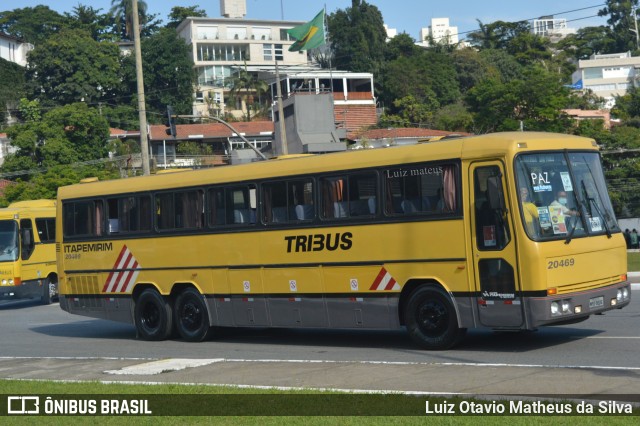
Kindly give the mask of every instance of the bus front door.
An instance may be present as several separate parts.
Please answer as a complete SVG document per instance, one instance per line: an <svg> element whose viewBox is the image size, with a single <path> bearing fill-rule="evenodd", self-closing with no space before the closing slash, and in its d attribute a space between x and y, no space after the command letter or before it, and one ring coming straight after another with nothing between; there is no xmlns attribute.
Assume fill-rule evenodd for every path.
<svg viewBox="0 0 640 426"><path fill-rule="evenodd" d="M472 208L471 223L473 230L473 245L475 296L479 321L484 326L494 328L514 328L522 325L523 321L521 290L518 280L515 243L512 236L513 224L511 214L506 207L504 168L502 162L492 161L491 162L473 163L469 174L471 181L470 204Z"/></svg>

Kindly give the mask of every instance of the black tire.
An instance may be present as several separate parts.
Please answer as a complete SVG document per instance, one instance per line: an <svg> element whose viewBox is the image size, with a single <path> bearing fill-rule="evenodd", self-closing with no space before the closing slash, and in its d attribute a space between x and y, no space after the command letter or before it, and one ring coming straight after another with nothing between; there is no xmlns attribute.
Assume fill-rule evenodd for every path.
<svg viewBox="0 0 640 426"><path fill-rule="evenodd" d="M404 311L406 328L410 336L417 344L426 349L433 350L443 350L451 348L463 337L466 330L459 328L455 309L448 295L440 289L431 287L420 287L411 294Z"/></svg>
<svg viewBox="0 0 640 426"><path fill-rule="evenodd" d="M187 288L178 295L174 307L174 316L177 330L182 339L192 342L197 342L202 341L210 337L211 327L209 321L208 310L202 295L198 291L193 288Z"/></svg>
<svg viewBox="0 0 640 426"><path fill-rule="evenodd" d="M140 295L135 303L134 310L134 316L136 329L139 337L144 340L155 341L166 340L171 334L173 326L173 321L171 305L159 292L154 289L146 289Z"/></svg>
<svg viewBox="0 0 640 426"><path fill-rule="evenodd" d="M42 289L41 300L41 304L46 305L50 305L55 298L57 298L57 282L52 281L48 278L43 280Z"/></svg>

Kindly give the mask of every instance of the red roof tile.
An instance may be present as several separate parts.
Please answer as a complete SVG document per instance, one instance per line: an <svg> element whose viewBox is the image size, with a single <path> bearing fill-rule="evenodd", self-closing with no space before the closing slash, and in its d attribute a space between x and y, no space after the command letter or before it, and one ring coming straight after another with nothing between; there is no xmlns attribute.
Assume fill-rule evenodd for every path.
<svg viewBox="0 0 640 426"><path fill-rule="evenodd" d="M183 140L188 139L190 135L201 135L206 138L223 138L232 136L233 132L223 124L219 123L208 123L204 124L180 124L176 125L176 131L177 135L175 139ZM233 122L229 124L238 131L246 136L254 136L266 133L274 133L274 123L270 121L253 121L251 122ZM167 126L163 125L151 125L149 137L152 140L174 139L166 134Z"/></svg>

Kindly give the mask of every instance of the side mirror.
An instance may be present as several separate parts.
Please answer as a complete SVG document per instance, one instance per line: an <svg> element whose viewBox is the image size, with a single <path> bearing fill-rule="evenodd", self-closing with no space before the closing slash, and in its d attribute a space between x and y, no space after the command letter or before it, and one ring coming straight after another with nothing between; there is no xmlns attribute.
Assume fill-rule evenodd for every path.
<svg viewBox="0 0 640 426"><path fill-rule="evenodd" d="M487 193L488 199L491 209L496 210L505 210L506 208L501 178L500 176L492 176L487 179Z"/></svg>

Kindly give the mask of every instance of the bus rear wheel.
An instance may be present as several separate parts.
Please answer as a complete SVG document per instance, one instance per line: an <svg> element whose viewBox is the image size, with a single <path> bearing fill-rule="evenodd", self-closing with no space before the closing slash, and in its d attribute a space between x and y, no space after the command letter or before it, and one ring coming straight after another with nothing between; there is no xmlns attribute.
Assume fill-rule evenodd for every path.
<svg viewBox="0 0 640 426"><path fill-rule="evenodd" d="M448 349L457 343L464 334L465 330L459 328L454 307L448 295L442 290L431 287L421 287L412 293L405 308L405 322L409 335L417 344L426 349L433 350L441 350Z"/></svg>
<svg viewBox="0 0 640 426"><path fill-rule="evenodd" d="M174 315L177 331L184 340L194 342L202 341L208 338L212 329L209 322L208 311L202 295L196 290L192 288L187 288L178 295L174 307L175 308Z"/></svg>
<svg viewBox="0 0 640 426"><path fill-rule="evenodd" d="M173 326L172 310L170 305L160 293L154 289L146 289L140 295L135 303L134 312L135 325L138 333L138 336L144 340L155 341L166 340L171 334Z"/></svg>

